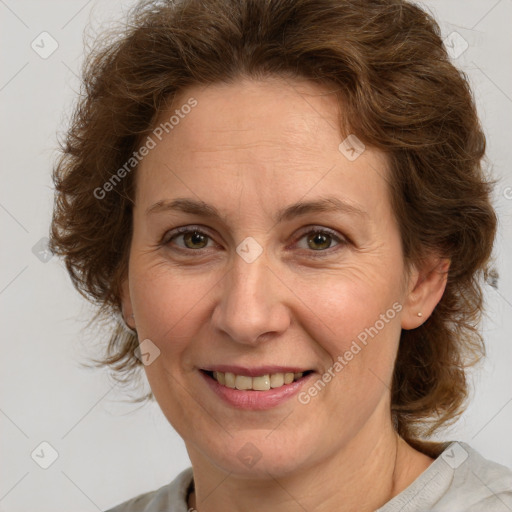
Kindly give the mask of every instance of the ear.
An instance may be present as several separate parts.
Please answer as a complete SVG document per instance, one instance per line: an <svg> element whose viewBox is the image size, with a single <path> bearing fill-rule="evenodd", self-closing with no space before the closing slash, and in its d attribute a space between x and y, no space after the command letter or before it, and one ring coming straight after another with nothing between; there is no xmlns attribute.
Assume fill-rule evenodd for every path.
<svg viewBox="0 0 512 512"><path fill-rule="evenodd" d="M129 286L129 281L127 276L122 283L121 288L121 305L122 315L126 324L132 329L135 330L135 324L133 316L133 310L130 293Z"/></svg>
<svg viewBox="0 0 512 512"><path fill-rule="evenodd" d="M404 302L401 324L403 329L413 329L419 327L432 313L432 312L441 299L446 287L450 260L436 256L431 256L424 260L420 267L413 267L409 275L407 286L407 293ZM417 315L421 312L421 316Z"/></svg>

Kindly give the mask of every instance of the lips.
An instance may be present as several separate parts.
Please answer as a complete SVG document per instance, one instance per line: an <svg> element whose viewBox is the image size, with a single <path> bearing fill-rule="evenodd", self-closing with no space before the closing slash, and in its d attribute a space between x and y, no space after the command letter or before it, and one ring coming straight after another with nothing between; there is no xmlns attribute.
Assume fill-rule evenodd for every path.
<svg viewBox="0 0 512 512"><path fill-rule="evenodd" d="M282 367L267 367L252 368L252 369L236 367L237 371L256 374L253 378L248 375L236 375L231 372L210 371L202 369L198 371L208 388L225 403L238 409L253 410L266 410L280 405L289 400L300 391L300 389L314 378L314 370L308 370L304 372L294 372L261 374L261 372L270 369L282 369ZM216 368L235 368L232 366L216 366ZM284 367L286 369L301 369L299 368ZM288 384L284 379L288 374ZM224 376L224 383L221 382Z"/></svg>

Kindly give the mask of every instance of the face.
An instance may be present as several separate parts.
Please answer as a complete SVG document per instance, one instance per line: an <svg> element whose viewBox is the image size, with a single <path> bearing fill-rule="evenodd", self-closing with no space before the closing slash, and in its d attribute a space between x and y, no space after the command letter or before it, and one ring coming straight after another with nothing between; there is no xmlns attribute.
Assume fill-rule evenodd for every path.
<svg viewBox="0 0 512 512"><path fill-rule="evenodd" d="M125 312L133 313L139 338L149 354L145 368L153 393L167 419L184 439L192 461L241 474L284 474L324 462L354 441L358 432L370 436L390 424L389 391L409 286L402 255L399 230L391 209L387 181L390 175L384 155L370 148L358 153L340 149L336 99L324 89L307 82L293 82L293 87L278 79L190 88L156 124L167 121L178 110L172 129L155 131L156 146L148 151L137 170L133 236L123 302ZM280 373L310 372L295 382L267 390L231 390L213 380L204 370L216 370L249 376L268 373L273 385L281 384ZM268 386L264 379L236 379L237 386Z"/></svg>

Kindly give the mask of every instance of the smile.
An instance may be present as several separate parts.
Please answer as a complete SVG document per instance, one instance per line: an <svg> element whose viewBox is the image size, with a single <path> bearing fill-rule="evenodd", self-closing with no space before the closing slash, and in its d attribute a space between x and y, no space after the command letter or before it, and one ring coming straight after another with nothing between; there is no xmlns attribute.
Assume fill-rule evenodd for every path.
<svg viewBox="0 0 512 512"><path fill-rule="evenodd" d="M261 373L255 369L250 372L255 374L251 376L224 371L201 369L199 372L208 388L224 403L237 409L254 410L266 410L280 405L289 400L295 395L314 377L315 371L311 370L300 372L277 372Z"/></svg>
<svg viewBox="0 0 512 512"><path fill-rule="evenodd" d="M210 371L206 371L207 374L223 386L233 389L242 390L267 391L271 389L278 388L292 383L298 380L311 371L293 373L289 372L285 373L279 373L265 374L253 377L244 375L238 375L231 372Z"/></svg>

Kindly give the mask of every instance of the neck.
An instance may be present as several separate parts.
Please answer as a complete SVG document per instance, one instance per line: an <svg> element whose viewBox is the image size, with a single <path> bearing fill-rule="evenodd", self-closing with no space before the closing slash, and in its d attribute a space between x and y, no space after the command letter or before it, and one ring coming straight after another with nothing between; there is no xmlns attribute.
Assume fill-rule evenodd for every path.
<svg viewBox="0 0 512 512"><path fill-rule="evenodd" d="M390 425L388 429L368 439L356 439L364 435L363 430L342 450L317 464L277 478L268 473L268 478L250 479L238 477L231 473L220 472L218 467L194 463L196 452L189 451L193 465L195 489L190 495L188 506L200 512L220 512L229 509L234 512L254 509L254 505L269 511L294 512L300 508L317 512L371 512L382 506L406 488L432 463L433 459L415 450L397 435Z"/></svg>

